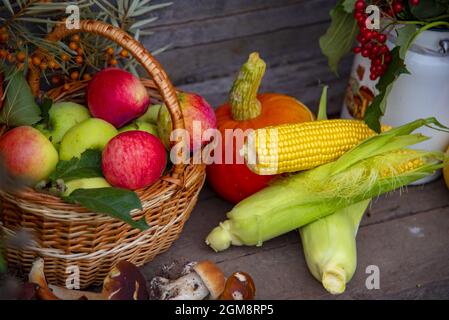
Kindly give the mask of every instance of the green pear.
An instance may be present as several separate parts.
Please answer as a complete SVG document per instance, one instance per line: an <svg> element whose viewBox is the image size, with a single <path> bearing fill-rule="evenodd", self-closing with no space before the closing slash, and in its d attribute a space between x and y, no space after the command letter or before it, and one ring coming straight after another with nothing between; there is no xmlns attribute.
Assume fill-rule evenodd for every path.
<svg viewBox="0 0 449 320"><path fill-rule="evenodd" d="M118 134L117 129L111 124L103 120L95 118L90 118L72 127L64 136L61 142L59 151L60 159L67 161L75 157L80 158L83 152L89 149L94 149L102 151L110 140Z"/></svg>
<svg viewBox="0 0 449 320"><path fill-rule="evenodd" d="M70 102L60 102L52 105L49 111L49 123L51 135L51 140L54 145L58 145L61 141L66 133L70 129L74 126L92 117L91 116L88 109L85 107L76 103Z"/></svg>
<svg viewBox="0 0 449 320"><path fill-rule="evenodd" d="M144 114L135 121L143 122L146 122L152 124L157 124L158 114L161 107L160 103L156 105L150 105L145 114Z"/></svg>
<svg viewBox="0 0 449 320"><path fill-rule="evenodd" d="M104 178L100 177L96 177L92 178L85 178L73 180L65 183L67 189L64 193L64 196L68 196L74 191L78 189L85 189L104 188L111 187L111 186Z"/></svg>
<svg viewBox="0 0 449 320"><path fill-rule="evenodd" d="M144 131L149 133L157 137L158 137L158 129L156 125L141 121L136 121L124 127L119 130L119 133L130 131Z"/></svg>

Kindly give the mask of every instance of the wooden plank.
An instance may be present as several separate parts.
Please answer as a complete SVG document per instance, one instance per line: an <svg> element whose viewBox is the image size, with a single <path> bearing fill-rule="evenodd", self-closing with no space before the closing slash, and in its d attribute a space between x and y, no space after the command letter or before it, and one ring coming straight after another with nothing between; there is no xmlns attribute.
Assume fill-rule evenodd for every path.
<svg viewBox="0 0 449 320"><path fill-rule="evenodd" d="M328 98L328 114L335 115L340 112L343 101L345 89L347 85L347 79L352 62L352 56L342 60L341 67L340 77L335 76L330 70L324 57L308 61L275 67L268 68L262 84L260 92L276 92L286 94L295 97L307 105L312 111L317 112L318 105L323 84L329 85ZM202 82L182 85L178 88L190 92L195 92L203 95L212 106L217 107L227 101L228 94L236 75L224 77L209 80Z"/></svg>
<svg viewBox="0 0 449 320"><path fill-rule="evenodd" d="M390 211L380 210L364 220L375 219L371 222L366 220L360 230L358 239L359 255L359 268L345 295L338 298L379 298L385 296L397 297L409 296L432 297L446 297L449 291L443 292L441 281L449 280L449 260L447 248L449 244L449 208L442 199L445 191L447 195L441 180L424 187L409 188L410 195L399 198L398 194L382 197L374 206L381 209L383 200L387 203L399 203L402 208ZM217 198L209 198L200 202L192 214L181 237L170 250L158 257L143 268L148 279L157 274L162 265L169 265L174 261L183 262L208 259L219 263L228 274L236 270L249 270L256 280L259 291L258 297L267 299L280 298L331 298L308 273L301 250L297 234L293 232L264 243L263 247L235 247L218 254L209 249L204 243L204 238L213 227L224 218L224 213L231 209L232 205ZM368 264L378 264L381 270L381 290L368 291L364 285L366 278L365 269ZM409 213L414 215L396 218ZM409 211L410 208L424 211Z"/></svg>
<svg viewBox="0 0 449 320"><path fill-rule="evenodd" d="M266 10L296 3L315 2L307 0L253 0L249 1L235 0L176 0L172 1L173 5L167 8L155 11L149 14L148 17L159 17L151 26L161 26L175 24L180 24L192 21L196 21L220 17L261 10ZM150 4L157 4L171 2L167 0L155 0ZM330 9L332 5L332 1L328 1L326 8Z"/></svg>
<svg viewBox="0 0 449 320"><path fill-rule="evenodd" d="M321 56L318 41L319 36L324 33L328 25L327 22L304 27L290 28L274 32L247 37L238 38L230 40L167 51L159 55L158 59L162 64L175 85L205 81L207 79L234 75L245 61L251 52L258 51L270 67L289 64L314 59Z"/></svg>
<svg viewBox="0 0 449 320"><path fill-rule="evenodd" d="M362 225L367 225L379 223L409 215L412 215L421 212L426 212L437 209L446 209L449 205L448 191L443 179L439 179L431 183L420 186L409 186L402 192L397 191L393 193L383 196L378 200L373 202L369 211L362 221Z"/></svg>
<svg viewBox="0 0 449 320"><path fill-rule="evenodd" d="M328 21L329 17L328 10L321 9L330 5L329 0L318 0L316 1L310 1L294 3L288 5L259 10L247 11L233 15L222 16L214 18L208 18L204 20L196 20L185 23L176 23L172 25L150 28L155 33L143 41L150 46L154 47L162 47L170 44L173 49L188 47L192 47L201 44L216 42L270 32L273 32L281 29L302 26L314 23ZM176 2L171 10L175 10L178 4ZM243 10L246 6L242 4ZM307 14L309 12L314 14Z"/></svg>

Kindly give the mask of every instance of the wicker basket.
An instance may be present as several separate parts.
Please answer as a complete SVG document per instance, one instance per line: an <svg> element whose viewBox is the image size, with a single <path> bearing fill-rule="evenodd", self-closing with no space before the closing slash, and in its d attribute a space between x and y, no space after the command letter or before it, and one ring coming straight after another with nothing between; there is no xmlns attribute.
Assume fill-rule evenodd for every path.
<svg viewBox="0 0 449 320"><path fill-rule="evenodd" d="M11 265L19 265L27 271L37 256L43 257L45 261L45 273L50 283L65 285L68 275L78 268L80 277L80 287L84 288L90 285L99 285L115 263L123 258L139 266L151 260L160 253L168 249L179 236L187 219L194 206L205 179L205 167L201 165L175 165L168 174L149 187L138 191L144 210L132 212L133 218L138 219L145 216L150 229L142 232L132 228L125 223L102 214L93 213L80 206L65 203L60 198L35 192L31 189L22 190L13 194L0 191L2 203L1 210L1 220L3 232L7 235L12 235L22 228L29 230L35 235L32 245L24 249L10 248L6 249L7 262ZM88 32L108 38L130 52L142 65L153 80L142 80L149 91L153 101L158 100L164 101L170 112L175 128L185 128L175 90L167 76L159 64L143 46L126 33L107 24L95 21L81 21L79 30L68 30L63 23L47 36L49 40L56 41L75 33ZM87 83L80 81L71 84L70 89L57 88L46 93L55 100L68 99L72 101L84 101L84 94ZM29 81L34 93L39 93L39 70L30 70Z"/></svg>

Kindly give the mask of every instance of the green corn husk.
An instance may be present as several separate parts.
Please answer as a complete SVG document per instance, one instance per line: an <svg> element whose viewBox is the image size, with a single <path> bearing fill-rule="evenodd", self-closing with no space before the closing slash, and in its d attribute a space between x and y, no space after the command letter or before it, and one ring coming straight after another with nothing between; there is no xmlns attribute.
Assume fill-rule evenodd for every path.
<svg viewBox="0 0 449 320"><path fill-rule="evenodd" d="M345 291L346 285L351 279L355 272L357 263L356 236L360 222L370 202L370 198L339 210L333 214L313 222L299 229L303 247L304 254L308 268L314 277L323 284L324 288L332 294L340 294Z"/></svg>
<svg viewBox="0 0 449 320"><path fill-rule="evenodd" d="M443 167L443 153L435 152L417 151L413 153L398 153L397 151L428 139L420 134L410 134L416 129L424 125L429 126L434 125L438 130L447 129L434 118L418 120L367 139L335 161L310 170L294 174L264 189L239 203L227 214L228 220L224 221L207 236L206 243L216 251L226 250L231 244L236 245L260 246L263 242L303 226L313 221L324 217L352 204L375 197L416 181ZM401 172L395 169L402 164L422 158L423 163L412 171ZM392 172L387 176L382 175L387 171Z"/></svg>

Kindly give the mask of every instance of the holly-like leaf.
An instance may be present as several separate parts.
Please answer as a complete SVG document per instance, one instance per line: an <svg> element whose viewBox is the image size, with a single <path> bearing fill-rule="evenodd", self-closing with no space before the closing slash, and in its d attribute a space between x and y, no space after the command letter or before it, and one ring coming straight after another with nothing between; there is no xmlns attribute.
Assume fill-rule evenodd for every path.
<svg viewBox="0 0 449 320"><path fill-rule="evenodd" d="M9 127L13 127L25 125L32 125L40 121L41 117L40 116L41 112L39 107L36 103L34 97L22 71L19 71L14 68L4 68L4 70L8 83L6 87L6 95L3 107L0 112L0 123L4 124Z"/></svg>
<svg viewBox="0 0 449 320"><path fill-rule="evenodd" d="M331 17L331 23L325 34L320 38L319 42L322 52L328 59L328 64L332 71L338 74L338 64L342 57L348 53L351 48L358 30L356 21L351 13L346 12L343 6L344 1L340 1L330 13Z"/></svg>
<svg viewBox="0 0 449 320"><path fill-rule="evenodd" d="M417 29L415 25L405 25L397 30L397 34L396 45L400 47L399 53L399 57L404 60L407 52L414 40L417 33Z"/></svg>
<svg viewBox="0 0 449 320"><path fill-rule="evenodd" d="M82 154L80 158L73 158L68 161L60 161L57 166L56 170L49 176L50 180L55 181L61 179L67 182L76 179L98 177L102 177L102 171L101 162L102 156L101 151L95 150L87 150Z"/></svg>
<svg viewBox="0 0 449 320"><path fill-rule="evenodd" d="M145 230L149 228L149 227L144 217L137 221L132 219L130 212L135 209L142 210L142 205L136 193L132 191L118 188L99 188L95 189L78 189L72 192L70 196L64 197L64 200L70 203L74 203L79 204L92 211L106 214L110 216L121 220L127 223L134 228Z"/></svg>
<svg viewBox="0 0 449 320"><path fill-rule="evenodd" d="M402 74L409 74L409 73L404 63L404 61L399 55L399 47L395 47L392 51L392 59L385 74L381 77L376 87L379 92L376 96L371 104L368 108L365 115L365 121L370 128L376 132L380 132L381 127L380 122L380 118L384 113L386 109L387 98L392 89L394 81Z"/></svg>

